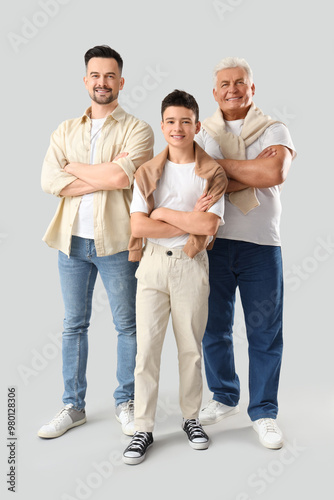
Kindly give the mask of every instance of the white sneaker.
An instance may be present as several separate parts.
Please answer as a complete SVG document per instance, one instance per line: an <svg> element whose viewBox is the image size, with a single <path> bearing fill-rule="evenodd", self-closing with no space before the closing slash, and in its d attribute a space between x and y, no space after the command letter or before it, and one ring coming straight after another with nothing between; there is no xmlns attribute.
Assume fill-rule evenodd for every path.
<svg viewBox="0 0 334 500"><path fill-rule="evenodd" d="M44 425L40 428L38 432L38 436L42 438L54 438L58 437L62 435L71 428L84 424L86 421L85 409L78 410L73 407L73 404L68 404L59 411L56 415L49 423Z"/></svg>
<svg viewBox="0 0 334 500"><path fill-rule="evenodd" d="M231 416L239 412L239 407L238 405L234 407L228 406L221 403L212 399L208 403L206 407L201 410L199 415L199 419L202 425L208 425L213 424L218 422L224 418Z"/></svg>
<svg viewBox="0 0 334 500"><path fill-rule="evenodd" d="M282 432L277 425L275 419L269 418L262 418L253 422L253 427L259 436L259 440L262 445L270 449L280 449L283 445L283 436Z"/></svg>
<svg viewBox="0 0 334 500"><path fill-rule="evenodd" d="M122 430L125 435L133 436L135 431L134 428L134 403L133 399L128 401L120 404L116 407L115 412L116 419L122 424Z"/></svg>

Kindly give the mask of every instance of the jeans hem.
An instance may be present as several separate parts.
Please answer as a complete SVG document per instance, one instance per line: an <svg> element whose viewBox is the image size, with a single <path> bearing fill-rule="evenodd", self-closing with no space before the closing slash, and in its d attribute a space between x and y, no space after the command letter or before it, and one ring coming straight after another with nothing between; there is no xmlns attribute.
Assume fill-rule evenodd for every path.
<svg viewBox="0 0 334 500"><path fill-rule="evenodd" d="M239 403L239 398L238 401L234 404L230 404L230 402L227 403L225 399L224 401L223 398L216 397L215 394L212 399L213 399L213 400L225 405L226 406L228 406L232 408L236 407Z"/></svg>
<svg viewBox="0 0 334 500"><path fill-rule="evenodd" d="M251 421L254 422L257 420L265 418L275 419L274 420L277 418L277 414L274 414L266 413L255 417L252 417L250 416Z"/></svg>

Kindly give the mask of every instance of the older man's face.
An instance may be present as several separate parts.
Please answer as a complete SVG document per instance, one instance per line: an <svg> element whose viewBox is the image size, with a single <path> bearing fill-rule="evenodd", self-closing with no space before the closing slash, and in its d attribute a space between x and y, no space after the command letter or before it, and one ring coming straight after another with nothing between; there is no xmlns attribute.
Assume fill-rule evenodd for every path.
<svg viewBox="0 0 334 500"><path fill-rule="evenodd" d="M217 75L217 81L216 88L213 89L213 95L223 113L225 120L233 120L245 118L246 115L252 102L252 98L255 92L255 88L254 84L250 82L246 71L241 67L222 69Z"/></svg>

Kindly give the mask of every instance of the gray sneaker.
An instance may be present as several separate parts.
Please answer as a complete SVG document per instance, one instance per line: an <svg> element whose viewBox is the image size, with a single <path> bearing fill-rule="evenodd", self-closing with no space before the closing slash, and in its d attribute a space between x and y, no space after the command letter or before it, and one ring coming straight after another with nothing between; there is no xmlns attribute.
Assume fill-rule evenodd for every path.
<svg viewBox="0 0 334 500"><path fill-rule="evenodd" d="M84 409L78 410L73 407L73 404L68 404L59 411L56 415L49 423L44 425L40 428L38 432L38 436L42 438L54 438L58 437L62 435L71 428L84 424L86 421L86 415Z"/></svg>
<svg viewBox="0 0 334 500"><path fill-rule="evenodd" d="M134 436L134 403L133 399L128 401L120 404L116 407L115 412L116 419L121 423L123 433L130 436Z"/></svg>

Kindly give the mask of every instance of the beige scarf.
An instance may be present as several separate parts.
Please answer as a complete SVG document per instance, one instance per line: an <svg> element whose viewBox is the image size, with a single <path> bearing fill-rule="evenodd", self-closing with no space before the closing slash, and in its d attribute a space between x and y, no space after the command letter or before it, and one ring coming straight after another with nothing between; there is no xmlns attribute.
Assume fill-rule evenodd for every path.
<svg viewBox="0 0 334 500"><path fill-rule="evenodd" d="M210 117L203 121L203 127L209 134L219 145L223 155L227 159L246 160L246 148L256 140L265 130L269 126L277 122L267 115L265 115L253 102L244 120L241 135L239 136L227 131L225 122L220 108ZM250 211L260 205L254 188L250 187L237 192L229 193L229 201L240 209L245 215Z"/></svg>

